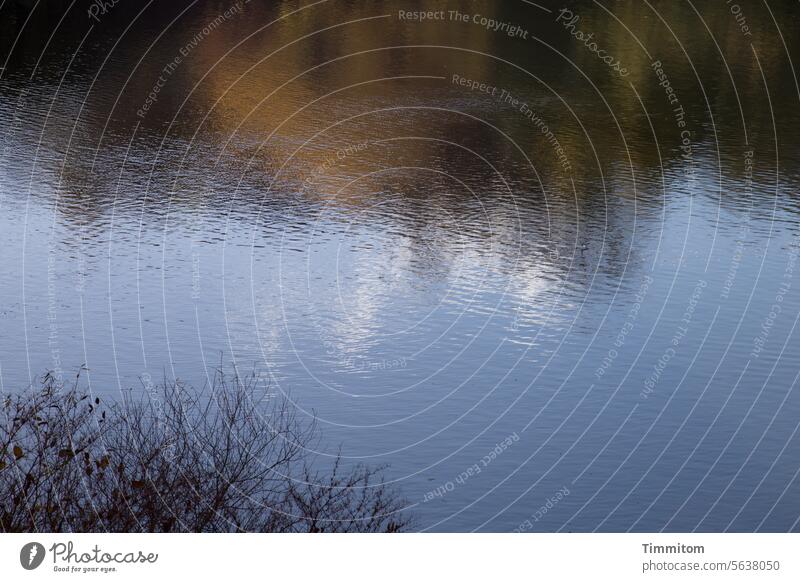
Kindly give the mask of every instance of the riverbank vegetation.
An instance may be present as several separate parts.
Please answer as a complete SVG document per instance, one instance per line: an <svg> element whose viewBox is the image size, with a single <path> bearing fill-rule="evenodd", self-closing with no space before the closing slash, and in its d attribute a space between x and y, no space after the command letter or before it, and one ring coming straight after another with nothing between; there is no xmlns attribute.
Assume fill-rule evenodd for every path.
<svg viewBox="0 0 800 582"><path fill-rule="evenodd" d="M411 527L402 498L380 478L382 469L360 465L348 468L340 457L320 469L310 460L320 438L314 422L302 423L286 399L264 388L257 376L226 375L220 371L205 390L197 390L178 382L149 385L143 395L108 403L80 388L77 381L69 387L61 386L49 373L32 391L3 395L0 404L0 532L398 532Z"/></svg>

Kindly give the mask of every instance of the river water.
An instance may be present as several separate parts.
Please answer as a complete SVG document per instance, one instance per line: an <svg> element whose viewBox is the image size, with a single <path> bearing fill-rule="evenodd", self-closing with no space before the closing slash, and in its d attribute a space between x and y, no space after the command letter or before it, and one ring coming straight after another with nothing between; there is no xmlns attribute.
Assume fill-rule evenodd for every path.
<svg viewBox="0 0 800 582"><path fill-rule="evenodd" d="M796 3L654 2L502 2L126 2L112 5L54 2L33 11L15 2L0 4L0 381L4 391L23 390L49 369L68 382L83 364L89 389L113 397L167 377L202 385L216 367L255 370L320 426L322 459L341 451L350 462L388 464L387 478L405 494L421 529L448 531L783 531L800 529L799 342L800 291L798 182L800 17Z"/></svg>

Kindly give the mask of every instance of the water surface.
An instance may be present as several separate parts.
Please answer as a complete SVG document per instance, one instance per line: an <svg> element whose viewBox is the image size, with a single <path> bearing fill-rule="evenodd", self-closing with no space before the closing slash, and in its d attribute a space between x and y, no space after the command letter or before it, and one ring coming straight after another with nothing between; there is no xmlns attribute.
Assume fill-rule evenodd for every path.
<svg viewBox="0 0 800 582"><path fill-rule="evenodd" d="M68 381L85 364L90 390L114 397L166 376L201 385L217 366L259 371L324 431L319 455L342 453L352 462L390 465L387 475L406 495L422 529L512 531L797 531L799 368L798 173L797 3L746 4L738 19L726 2L574 2L568 16L553 2L220 2L122 2L90 19L88 3L49 3L32 11L13 2L0 5L0 377L4 391L24 389L49 368ZM404 13L442 9L443 19L417 22Z"/></svg>

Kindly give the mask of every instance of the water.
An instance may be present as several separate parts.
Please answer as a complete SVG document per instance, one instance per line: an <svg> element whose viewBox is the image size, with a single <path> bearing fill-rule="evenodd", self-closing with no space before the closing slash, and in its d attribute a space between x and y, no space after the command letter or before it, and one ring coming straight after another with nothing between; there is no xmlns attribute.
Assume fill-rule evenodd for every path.
<svg viewBox="0 0 800 582"><path fill-rule="evenodd" d="M0 266L0 378L4 391L23 389L48 369L69 380L85 363L90 390L111 396L142 388L142 379L178 378L200 385L218 366L260 371L323 430L319 456L342 452L350 461L389 465L387 476L409 500L421 530L506 531L785 531L798 529L798 363L798 108L797 4L745 5L737 16L726 3L573 3L571 18L554 3L260 2L120 3L91 19L89 3L29 10L8 1L0 9ZM409 21L400 11L444 10L443 20ZM488 30L481 16L509 25Z"/></svg>

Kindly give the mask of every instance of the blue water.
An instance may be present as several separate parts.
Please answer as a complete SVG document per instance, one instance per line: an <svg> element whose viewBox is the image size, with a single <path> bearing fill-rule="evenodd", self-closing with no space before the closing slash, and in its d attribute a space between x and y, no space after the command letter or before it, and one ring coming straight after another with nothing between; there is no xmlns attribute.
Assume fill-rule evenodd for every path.
<svg viewBox="0 0 800 582"><path fill-rule="evenodd" d="M799 418L800 217L798 203L798 6L788 3L747 7L748 35L725 4L670 4L573 2L574 27L554 3L387 2L245 3L218 20L233 5L217 2L118 5L94 22L83 7L38 9L29 20L26 8L6 3L0 12L0 274L0 379L3 391L23 390L49 369L69 381L84 364L89 389L110 396L142 389L142 378L179 378L200 386L218 366L257 371L323 431L317 454L324 459L340 450L349 461L388 465L386 477L404 493L421 529L444 531L783 531L800 529ZM402 20L398 10L458 10L469 20ZM625 65L626 77L606 65L576 32L593 33L597 48ZM523 27L525 38L485 29L481 16Z"/></svg>

